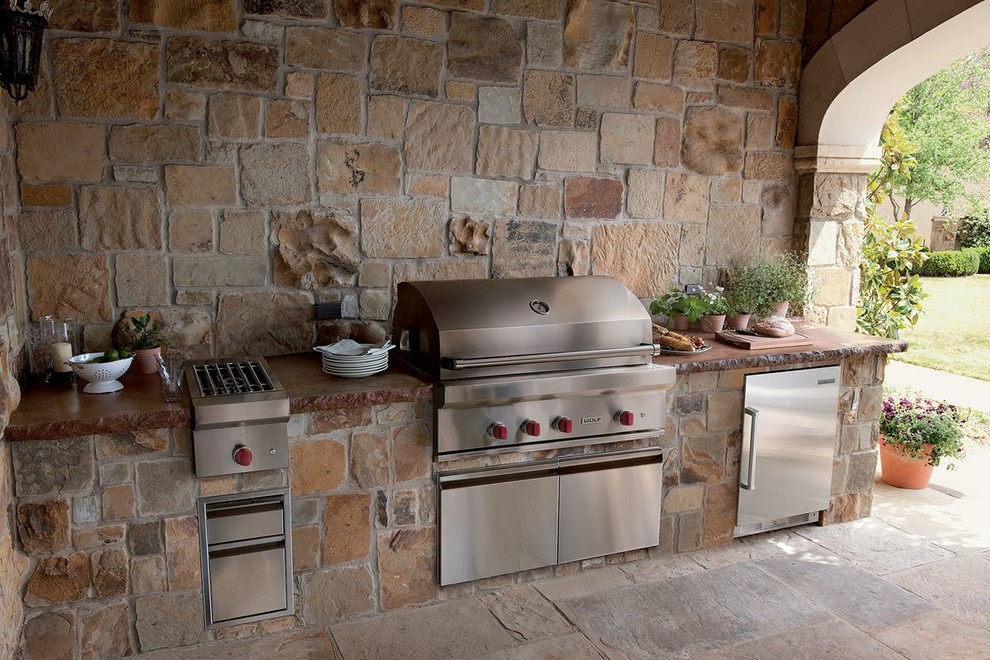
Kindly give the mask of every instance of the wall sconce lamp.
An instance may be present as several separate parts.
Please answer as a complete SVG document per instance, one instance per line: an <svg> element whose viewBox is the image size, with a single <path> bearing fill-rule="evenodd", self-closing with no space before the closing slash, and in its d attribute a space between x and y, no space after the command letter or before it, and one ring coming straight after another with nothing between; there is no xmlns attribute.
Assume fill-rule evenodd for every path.
<svg viewBox="0 0 990 660"><path fill-rule="evenodd" d="M43 1L36 10L31 0L6 0L0 10L0 84L16 102L23 100L29 92L35 89L39 70L43 33L53 10L48 1Z"/></svg>

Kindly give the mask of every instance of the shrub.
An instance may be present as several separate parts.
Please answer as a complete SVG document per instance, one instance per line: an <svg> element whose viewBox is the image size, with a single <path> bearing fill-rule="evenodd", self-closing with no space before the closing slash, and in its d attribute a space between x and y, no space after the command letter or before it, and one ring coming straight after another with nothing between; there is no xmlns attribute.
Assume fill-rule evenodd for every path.
<svg viewBox="0 0 990 660"><path fill-rule="evenodd" d="M973 275L979 271L981 259L980 253L974 249L962 249L964 250L940 251L930 253L928 258L921 267L920 272L921 276L954 277Z"/></svg>
<svg viewBox="0 0 990 660"><path fill-rule="evenodd" d="M976 252L980 254L979 269L978 273L985 274L990 274L990 246L982 247L973 248Z"/></svg>
<svg viewBox="0 0 990 660"><path fill-rule="evenodd" d="M963 243L964 247L990 247L990 212L985 212L980 215L969 216L963 219L962 223Z"/></svg>

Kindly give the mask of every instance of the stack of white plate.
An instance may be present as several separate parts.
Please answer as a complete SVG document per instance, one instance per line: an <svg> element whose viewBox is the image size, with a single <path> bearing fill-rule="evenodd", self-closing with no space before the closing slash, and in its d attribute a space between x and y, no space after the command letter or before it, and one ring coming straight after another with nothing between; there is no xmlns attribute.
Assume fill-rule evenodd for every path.
<svg viewBox="0 0 990 660"><path fill-rule="evenodd" d="M314 347L316 351L322 354L322 370L326 373L340 377L355 378L369 376L387 369L388 365L388 352L393 346L389 343L382 345L360 344L351 340L343 340L333 345Z"/></svg>

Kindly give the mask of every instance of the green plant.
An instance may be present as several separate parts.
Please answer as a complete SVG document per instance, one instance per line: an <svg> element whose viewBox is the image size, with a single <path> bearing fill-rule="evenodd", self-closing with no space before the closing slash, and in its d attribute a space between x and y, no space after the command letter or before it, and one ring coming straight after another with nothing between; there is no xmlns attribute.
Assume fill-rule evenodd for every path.
<svg viewBox="0 0 990 660"><path fill-rule="evenodd" d="M122 330L125 338L125 347L130 351L136 350L151 349L163 346L170 347L170 341L165 337L161 335L160 327L157 321L151 319L150 312L140 316L131 317L128 324L125 324Z"/></svg>
<svg viewBox="0 0 990 660"><path fill-rule="evenodd" d="M928 258L920 268L920 275L938 277L957 277L973 275L979 271L981 258L980 253L974 249L964 249L960 250L942 251L929 253Z"/></svg>
<svg viewBox="0 0 990 660"><path fill-rule="evenodd" d="M696 322L706 313L707 305L699 296L688 294L673 286L668 293L653 300L650 305L650 314L661 314L668 318L675 316L684 316L692 323Z"/></svg>
<svg viewBox="0 0 990 660"><path fill-rule="evenodd" d="M961 228L963 236L963 243L964 247L990 247L990 211L984 210L981 214L968 216L962 219L962 224Z"/></svg>
<svg viewBox="0 0 990 660"><path fill-rule="evenodd" d="M761 316L769 315L777 305L786 302L795 310L801 309L807 301L809 292L807 265L797 254L788 252L769 255L739 269L743 284L739 287L749 291L752 296L753 307L752 312Z"/></svg>
<svg viewBox="0 0 990 660"><path fill-rule="evenodd" d="M961 459L965 457L962 426L964 420L956 406L922 397L909 398L888 396L884 402L880 422L880 433L911 457L920 458L927 457L929 465L938 466L943 458ZM949 463L948 468L953 469L953 465Z"/></svg>
<svg viewBox="0 0 990 660"><path fill-rule="evenodd" d="M760 291L759 284L751 267L747 265L739 265L729 270L725 275L726 287L726 296L728 308L728 314L751 314L756 310Z"/></svg>
<svg viewBox="0 0 990 660"><path fill-rule="evenodd" d="M982 274L986 274L990 273L990 245L985 247L977 247L972 249L980 255L979 268L978 272Z"/></svg>
<svg viewBox="0 0 990 660"><path fill-rule="evenodd" d="M724 315L728 313L728 305L726 297L723 293L724 289L721 287L713 287L715 288L703 290L699 297L705 305L705 315Z"/></svg>

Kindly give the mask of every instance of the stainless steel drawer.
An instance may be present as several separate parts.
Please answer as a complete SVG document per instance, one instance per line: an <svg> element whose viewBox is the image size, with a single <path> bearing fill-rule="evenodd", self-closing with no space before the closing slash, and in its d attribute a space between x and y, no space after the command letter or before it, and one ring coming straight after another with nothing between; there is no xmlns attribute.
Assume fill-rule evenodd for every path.
<svg viewBox="0 0 990 660"><path fill-rule="evenodd" d="M214 623L285 610L287 606L286 563L284 543L277 543L221 552L211 553L209 561L212 619Z"/></svg>
<svg viewBox="0 0 990 660"><path fill-rule="evenodd" d="M208 544L212 545L230 542L282 535L284 531L283 524L283 500L281 496L273 496L206 504Z"/></svg>

